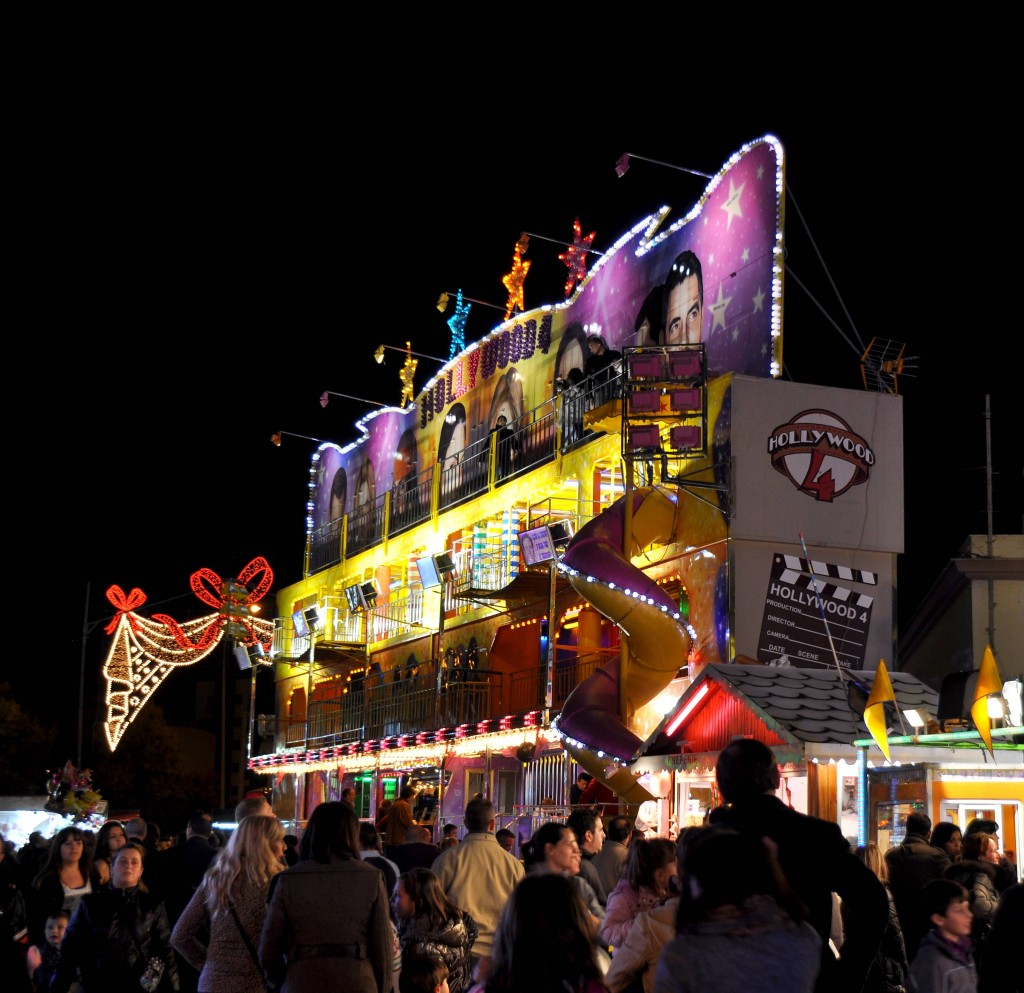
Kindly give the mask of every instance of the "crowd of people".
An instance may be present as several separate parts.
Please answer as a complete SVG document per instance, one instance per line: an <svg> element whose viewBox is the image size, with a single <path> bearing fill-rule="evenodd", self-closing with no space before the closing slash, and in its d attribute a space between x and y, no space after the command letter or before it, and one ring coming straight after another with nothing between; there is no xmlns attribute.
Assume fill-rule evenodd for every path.
<svg viewBox="0 0 1024 993"><path fill-rule="evenodd" d="M0 855L0 920L9 932L0 974L12 993L125 993L142 989L155 993L320 993L748 993L855 993L1012 993L1021 989L1022 972L1014 944L1024 932L1024 885L999 845L997 823L977 818L965 827L932 823L922 810L908 815L902 841L883 853L874 842L853 850L834 823L797 812L779 798L779 769L770 748L751 739L736 739L720 753L715 771L722 804L673 839L639 830L624 812L602 816L591 805L577 805L566 819L543 822L515 855L515 835L498 827L492 801L478 794L466 806L462 828L446 825L445 844L434 843L404 811L414 797L401 792L379 823L360 821L350 796L315 807L299 839L289 837L267 801L259 797L238 804L235 830L221 839L206 813L196 812L176 845L147 847L145 823L108 822L96 835L73 826Z"/></svg>

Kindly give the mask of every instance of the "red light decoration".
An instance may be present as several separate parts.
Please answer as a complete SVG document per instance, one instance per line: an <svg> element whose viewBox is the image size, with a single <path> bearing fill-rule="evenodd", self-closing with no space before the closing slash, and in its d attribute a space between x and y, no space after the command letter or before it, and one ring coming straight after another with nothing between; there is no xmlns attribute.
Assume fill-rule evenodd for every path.
<svg viewBox="0 0 1024 993"><path fill-rule="evenodd" d="M564 289L567 298L572 291L574 285L582 282L586 274L586 257L597 231L593 231L583 237L578 216L573 223L574 237L573 242L564 253L560 253L558 257L568 268L568 274Z"/></svg>

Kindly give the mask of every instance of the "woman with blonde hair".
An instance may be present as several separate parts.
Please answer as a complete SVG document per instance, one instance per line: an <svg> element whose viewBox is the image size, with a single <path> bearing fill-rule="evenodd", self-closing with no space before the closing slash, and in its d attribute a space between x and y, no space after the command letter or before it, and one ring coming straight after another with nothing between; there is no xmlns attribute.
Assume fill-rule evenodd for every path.
<svg viewBox="0 0 1024 993"><path fill-rule="evenodd" d="M172 931L170 944L199 973L198 993L264 993L266 985L256 951L266 912L270 881L283 870L284 828L277 818L250 814L241 820L224 849L219 852ZM199 937L208 934L208 943Z"/></svg>
<svg viewBox="0 0 1024 993"><path fill-rule="evenodd" d="M873 841L856 849L855 854L866 865L885 887L889 904L888 923L880 946L870 968L866 987L889 993L900 993L906 986L909 967L904 940L893 897L888 884L888 865L883 854Z"/></svg>

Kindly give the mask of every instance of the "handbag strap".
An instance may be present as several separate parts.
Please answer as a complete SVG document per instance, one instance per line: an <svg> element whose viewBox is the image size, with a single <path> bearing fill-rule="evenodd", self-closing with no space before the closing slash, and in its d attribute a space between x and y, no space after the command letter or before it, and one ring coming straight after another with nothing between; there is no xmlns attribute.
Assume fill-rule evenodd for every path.
<svg viewBox="0 0 1024 993"><path fill-rule="evenodd" d="M264 970L259 960L256 949L250 937L242 925L233 901L229 897L228 902L228 906L242 938L254 962L259 973L262 975Z"/></svg>

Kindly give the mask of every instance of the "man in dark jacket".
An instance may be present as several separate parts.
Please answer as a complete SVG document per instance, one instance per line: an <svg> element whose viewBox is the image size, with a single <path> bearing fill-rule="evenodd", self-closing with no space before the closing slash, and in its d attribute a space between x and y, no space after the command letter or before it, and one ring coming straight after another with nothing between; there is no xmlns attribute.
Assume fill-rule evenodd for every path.
<svg viewBox="0 0 1024 993"><path fill-rule="evenodd" d="M601 906L605 907L607 903L607 894L594 861L595 856L602 850L605 840L603 821L592 808L579 808L572 811L566 823L574 831L581 855L580 875L590 884Z"/></svg>
<svg viewBox="0 0 1024 993"><path fill-rule="evenodd" d="M778 850L777 859L787 880L808 909L808 919L822 937L822 965L815 988L820 993L849 993L860 991L888 924L888 899L885 889L872 872L852 853L837 824L800 813L786 806L775 794L781 779L774 755L767 745L752 739L735 739L721 752L716 767L717 782L727 807L718 809L715 821L745 833L772 839ZM849 925L838 961L828 945L832 922L833 892L838 893L848 913Z"/></svg>
<svg viewBox="0 0 1024 993"><path fill-rule="evenodd" d="M931 821L927 814L914 810L907 816L905 837L902 842L885 853L889 876L889 882L905 943L908 961L912 962L920 942L931 926L929 921L923 918L918 905L921 891L925 884L933 879L942 878L951 861L945 851L930 844Z"/></svg>
<svg viewBox="0 0 1024 993"><path fill-rule="evenodd" d="M192 897L217 853L211 842L212 820L209 814L198 810L188 821L185 841L157 853L149 857L145 879L147 886L164 903L169 923L172 929ZM199 972L175 951L182 993L193 993L197 990Z"/></svg>

